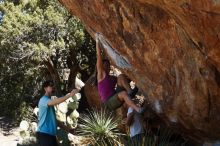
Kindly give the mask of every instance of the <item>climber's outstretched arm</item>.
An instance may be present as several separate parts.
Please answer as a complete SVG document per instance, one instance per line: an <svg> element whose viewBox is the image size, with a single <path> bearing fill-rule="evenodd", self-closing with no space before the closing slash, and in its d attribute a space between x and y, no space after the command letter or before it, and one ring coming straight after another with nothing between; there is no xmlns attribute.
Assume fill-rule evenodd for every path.
<svg viewBox="0 0 220 146"><path fill-rule="evenodd" d="M100 81L105 77L105 73L103 65L102 57L101 53L100 44L98 40L98 36L96 34L96 46L97 60L96 64L97 70L97 80Z"/></svg>

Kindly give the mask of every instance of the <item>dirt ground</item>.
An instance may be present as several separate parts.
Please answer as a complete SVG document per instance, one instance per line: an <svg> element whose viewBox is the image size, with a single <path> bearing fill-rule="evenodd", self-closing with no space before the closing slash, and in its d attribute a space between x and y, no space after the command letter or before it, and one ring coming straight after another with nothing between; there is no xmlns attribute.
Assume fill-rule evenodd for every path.
<svg viewBox="0 0 220 146"><path fill-rule="evenodd" d="M13 122L9 119L5 117L0 117L0 146L17 146L17 144L19 140L19 127L18 123L15 123Z"/></svg>
<svg viewBox="0 0 220 146"><path fill-rule="evenodd" d="M0 146L17 146L19 141L19 123L16 123L11 120L8 118L4 117L0 117ZM79 136L74 135L70 135L68 136L71 141L71 145L76 146L82 146L81 139ZM64 144L60 144L61 146Z"/></svg>

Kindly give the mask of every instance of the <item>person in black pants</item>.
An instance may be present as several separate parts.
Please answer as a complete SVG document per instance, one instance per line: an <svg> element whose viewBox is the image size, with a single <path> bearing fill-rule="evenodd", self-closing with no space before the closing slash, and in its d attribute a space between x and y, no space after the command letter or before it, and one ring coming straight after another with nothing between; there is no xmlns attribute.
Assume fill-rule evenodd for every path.
<svg viewBox="0 0 220 146"><path fill-rule="evenodd" d="M77 89L72 90L72 91L63 97L57 98L52 100L51 97L52 94L54 90L54 85L53 81L46 81L43 83L43 87L45 91L45 92L44 96L42 96L38 104L39 112L38 119L37 138L39 145L40 146L57 146L56 133L57 135L57 124L54 106L63 102L69 98L75 95L78 91Z"/></svg>

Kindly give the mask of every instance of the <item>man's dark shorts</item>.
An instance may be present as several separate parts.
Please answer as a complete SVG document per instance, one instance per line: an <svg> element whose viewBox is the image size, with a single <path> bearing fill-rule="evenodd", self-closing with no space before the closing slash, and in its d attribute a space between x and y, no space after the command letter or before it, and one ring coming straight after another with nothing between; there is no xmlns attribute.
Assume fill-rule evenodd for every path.
<svg viewBox="0 0 220 146"><path fill-rule="evenodd" d="M41 146L58 146L56 136L50 135L45 133L37 132L37 137L38 145Z"/></svg>
<svg viewBox="0 0 220 146"><path fill-rule="evenodd" d="M118 98L118 94L117 93L115 94L108 99L109 100L104 103L104 104L107 108L107 109L111 110L115 110L121 106L122 106L123 102L121 102Z"/></svg>
<svg viewBox="0 0 220 146"><path fill-rule="evenodd" d="M118 86L116 89L116 91L114 95L110 97L109 98L104 104L106 108L107 106L107 109L112 110L110 111L115 110L123 105L123 102L119 100L118 95L118 93L122 92L120 91L124 91L126 90L122 87Z"/></svg>

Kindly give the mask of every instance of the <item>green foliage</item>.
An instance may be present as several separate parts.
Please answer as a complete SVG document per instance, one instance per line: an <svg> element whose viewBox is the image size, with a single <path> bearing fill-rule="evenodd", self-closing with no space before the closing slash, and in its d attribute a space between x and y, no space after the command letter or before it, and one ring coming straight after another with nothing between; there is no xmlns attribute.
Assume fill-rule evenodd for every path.
<svg viewBox="0 0 220 146"><path fill-rule="evenodd" d="M41 81L46 78L51 78L53 77L45 63L45 61L52 61L52 66L62 79L62 75L63 69L70 69L75 67L77 72L81 73L82 75L87 76L94 71L95 62L90 62L90 58L94 59L95 55L94 42L85 30L79 19L72 16L67 11L58 1L54 0L47 1L43 0L9 0L0 2L0 69L0 105L1 115L15 115L16 111L20 110L19 105L24 102L31 103L41 96ZM60 84L64 84L63 79Z"/></svg>
<svg viewBox="0 0 220 146"><path fill-rule="evenodd" d="M70 102L72 103L68 103L68 108L74 110L78 108L79 103L77 102Z"/></svg>
<svg viewBox="0 0 220 146"><path fill-rule="evenodd" d="M16 116L18 121L24 120L29 122L29 123L33 122L37 122L37 118L35 114L34 116L34 109L29 105L25 102L22 102L19 106L17 111L15 111L15 114L19 116Z"/></svg>
<svg viewBox="0 0 220 146"><path fill-rule="evenodd" d="M113 114L109 112L105 109L97 110L93 109L92 111L88 111L88 113L87 114L83 114L79 119L78 127L77 131L80 136L84 136L85 138L85 143L92 145L104 146L113 145L118 145L120 140L119 139L120 136L123 135L119 130L118 127L120 119L116 118Z"/></svg>
<svg viewBox="0 0 220 146"><path fill-rule="evenodd" d="M39 1L28 1L28 5L15 5L11 3L4 2L6 3L1 4L0 9L3 13L3 20L0 29L1 51L7 51L9 57L9 61L13 61L22 60L26 58L30 61L36 61L35 63L45 59L56 51L58 52L61 57L60 60L64 59L68 52L70 48L77 49L79 45L81 47L84 37L83 27L77 18L72 17L67 13L63 7L62 7L55 1L46 7L46 6L41 7L40 3L35 5L38 5L33 8L32 3L39 3L42 1L38 0ZM63 56L61 56L63 52Z"/></svg>
<svg viewBox="0 0 220 146"><path fill-rule="evenodd" d="M1 114L4 115L9 115L17 118L21 120L22 116L26 115L27 109L27 108L31 107L26 104L27 103L33 102L34 96L38 95L38 91L41 89L39 83L38 84L39 78L34 75L38 74L33 71L30 75L26 75L22 74L22 71L20 71L16 73L12 72L6 73L5 75L1 75L1 79L2 79L0 83L1 87L0 90L1 96L0 94ZM28 72L25 72L28 74L29 70Z"/></svg>

